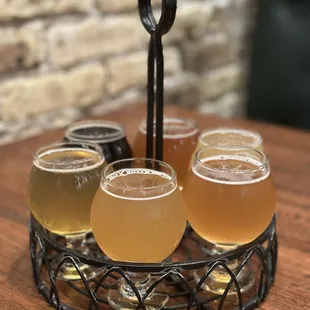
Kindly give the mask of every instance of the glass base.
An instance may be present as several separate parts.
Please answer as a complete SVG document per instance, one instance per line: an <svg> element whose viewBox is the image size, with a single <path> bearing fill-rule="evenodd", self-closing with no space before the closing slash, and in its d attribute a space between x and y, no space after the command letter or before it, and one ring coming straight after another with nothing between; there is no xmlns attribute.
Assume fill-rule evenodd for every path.
<svg viewBox="0 0 310 310"><path fill-rule="evenodd" d="M85 255L94 256L87 244L86 233L70 235L65 235L63 241L62 241L67 248L77 251ZM62 265L57 277L58 280L69 281L77 281L82 280L78 272L74 266L71 262L67 262ZM84 276L87 281L95 278L104 272L106 268L97 268L81 263L77 263L78 267L81 272ZM64 259L65 255L61 255L52 261L51 266L52 270L56 270L60 262Z"/></svg>
<svg viewBox="0 0 310 310"><path fill-rule="evenodd" d="M136 309L139 304L138 300L134 292L124 279L119 279L121 280L116 281L114 285L109 289L108 294L108 301L111 307L115 309ZM155 310L163 308L169 300L169 296L164 294L150 293L146 300L145 299L144 304L147 310ZM151 285L151 281L147 280L147 286L143 287L139 284L138 286L136 283L136 287L140 293L141 297L143 297L147 289Z"/></svg>
<svg viewBox="0 0 310 310"><path fill-rule="evenodd" d="M68 281L80 281L82 280L79 274L76 269L72 263L65 263L61 268L57 276L57 280ZM83 274L86 280L91 280L102 274L105 270L104 268L95 268L91 266L85 264L79 263L78 266L80 270ZM55 271L60 261L59 258L58 260L54 260L51 265L52 270Z"/></svg>
<svg viewBox="0 0 310 310"><path fill-rule="evenodd" d="M231 279L230 275L221 267L217 267L209 276L204 282L201 286L202 289L211 293L218 295L222 295L226 290L227 286ZM245 266L240 272L237 277L237 279L240 289L241 293L247 292L254 286L255 282L255 277L253 273L249 267ZM194 279L197 284L203 276L204 276L208 269L204 268L194 272ZM237 291L235 286L236 285L232 284L227 296L237 295Z"/></svg>
<svg viewBox="0 0 310 310"><path fill-rule="evenodd" d="M203 253L204 253L208 256L213 256L218 254L218 252L215 245L212 243L205 241L203 241L201 245L201 249Z"/></svg>

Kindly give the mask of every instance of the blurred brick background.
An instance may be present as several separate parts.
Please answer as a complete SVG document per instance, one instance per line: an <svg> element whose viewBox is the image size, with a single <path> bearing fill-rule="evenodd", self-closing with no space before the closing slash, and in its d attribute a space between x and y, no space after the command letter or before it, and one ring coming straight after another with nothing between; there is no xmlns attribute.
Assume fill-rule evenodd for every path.
<svg viewBox="0 0 310 310"><path fill-rule="evenodd" d="M37 134L45 130L64 126L82 117L99 115L128 104L145 101L147 44L148 36L139 19L136 0L0 0L0 144L9 142ZM179 0L176 22L172 30L164 39L164 50L166 67L165 92L166 102L198 110L203 113L214 113L227 117L241 116L245 97L244 91L247 73L247 38L253 15L249 0ZM161 0L153 0L153 6L156 6L159 15Z"/></svg>

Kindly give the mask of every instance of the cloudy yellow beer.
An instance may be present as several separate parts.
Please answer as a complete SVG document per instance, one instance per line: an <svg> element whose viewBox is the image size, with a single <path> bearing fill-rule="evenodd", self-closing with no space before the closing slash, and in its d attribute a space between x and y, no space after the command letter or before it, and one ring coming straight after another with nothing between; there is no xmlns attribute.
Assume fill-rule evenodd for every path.
<svg viewBox="0 0 310 310"><path fill-rule="evenodd" d="M262 163L251 156L246 156L246 149L241 156L231 155L206 156L200 163L196 161L191 170L185 183L184 190L184 196L187 208L187 218L193 228L202 238L216 244L229 246L245 244L257 238L266 228L274 215L276 202L276 192L274 184L270 175L269 167L262 165ZM205 153L208 153L206 148Z"/></svg>
<svg viewBox="0 0 310 310"><path fill-rule="evenodd" d="M29 203L32 214L40 224L53 233L60 235L66 235L81 234L90 230L90 209L93 198L100 184L100 174L101 170L104 165L104 159L102 154L90 149L75 147L59 147L54 149L50 148L45 151L40 152L34 160L29 182Z"/></svg>
<svg viewBox="0 0 310 310"><path fill-rule="evenodd" d="M182 195L177 186L176 181L172 179L170 175L155 170L143 168L129 168L119 170L107 176L107 180L102 180L101 185L94 199L91 210L91 222L92 230L98 244L108 257L114 260L119 261L147 263L154 263L161 262L171 254L180 242L186 225L185 208Z"/></svg>
<svg viewBox="0 0 310 310"><path fill-rule="evenodd" d="M214 129L207 129L202 132L199 136L197 144L195 150L193 151L189 167L191 167L194 161L194 155L197 151L203 147L210 145L221 144L232 144L247 145L256 149L263 150L263 139L259 133L257 132L244 129L219 127Z"/></svg>
<svg viewBox="0 0 310 310"><path fill-rule="evenodd" d="M188 165L194 150L197 143L198 135L199 134L196 122L191 120L176 118L164 118L163 139L163 160L173 167L177 171L179 187L182 188L188 169ZM146 157L146 123L144 120L140 126L133 148L134 157ZM155 148L155 139L156 135L154 130L154 150Z"/></svg>

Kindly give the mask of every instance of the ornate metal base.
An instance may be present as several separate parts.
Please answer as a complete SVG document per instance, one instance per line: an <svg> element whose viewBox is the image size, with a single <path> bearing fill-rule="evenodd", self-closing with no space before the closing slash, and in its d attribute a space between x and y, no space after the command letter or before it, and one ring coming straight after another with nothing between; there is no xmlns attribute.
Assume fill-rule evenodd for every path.
<svg viewBox="0 0 310 310"><path fill-rule="evenodd" d="M192 307L211 310L238 309L246 310L255 309L266 297L274 281L277 261L277 242L274 218L264 233L256 240L235 250L222 255L208 256L201 249L201 240L190 228L186 233L178 249L162 264L133 264L116 262L109 260L102 254L102 258L98 257L97 249L95 258L67 249L60 241L49 234L32 218L30 222L30 252L35 283L38 290L50 305L62 310L91 309L101 309L108 304L108 290L117 280L122 279L127 282L135 293L138 301L137 308L142 309L149 309L146 300L148 295L156 288L156 293L169 295L169 300L163 309L188 309ZM216 295L202 289L205 282L209 279L219 266L227 272L231 279L221 295ZM245 292L239 287L238 276L229 269L230 264L236 258L238 262L237 272L247 266L254 275L254 284L251 290ZM154 280L152 286L146 291L146 295L140 296L129 275L136 272L143 273L151 273ZM80 276L80 281L65 281L57 280L57 273L66 262L71 262L76 269ZM80 262L103 271L98 277L87 281L79 267ZM194 276L197 272L201 275L203 269L203 275L198 283L194 280ZM59 262L56 269L52 271L51 266L55 260ZM231 289L235 290L235 294L229 294Z"/></svg>

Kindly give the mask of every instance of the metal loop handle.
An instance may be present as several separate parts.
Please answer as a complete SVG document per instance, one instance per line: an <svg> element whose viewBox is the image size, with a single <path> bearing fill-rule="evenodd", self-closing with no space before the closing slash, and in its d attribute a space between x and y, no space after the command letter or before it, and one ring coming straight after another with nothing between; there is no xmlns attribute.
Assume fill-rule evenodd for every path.
<svg viewBox="0 0 310 310"><path fill-rule="evenodd" d="M176 14L177 4L177 0L162 0L162 11L159 22L157 23L153 13L152 5L150 0L139 0L139 7L140 17L143 25L147 32L151 35L162 36L169 32L174 22Z"/></svg>
<svg viewBox="0 0 310 310"><path fill-rule="evenodd" d="M162 36L169 32L174 23L177 7L177 0L162 0L162 12L159 22L157 23L152 10L151 0L138 0L140 16L143 26L150 35L148 59L147 105L147 126L146 149L146 158L153 158L154 156L153 138L154 134L154 101L156 101L156 121L155 125L156 129L155 158L158 160L163 160L163 119L164 70L164 61L162 41Z"/></svg>

